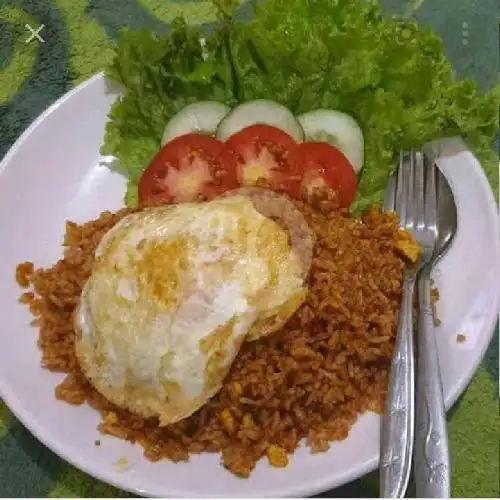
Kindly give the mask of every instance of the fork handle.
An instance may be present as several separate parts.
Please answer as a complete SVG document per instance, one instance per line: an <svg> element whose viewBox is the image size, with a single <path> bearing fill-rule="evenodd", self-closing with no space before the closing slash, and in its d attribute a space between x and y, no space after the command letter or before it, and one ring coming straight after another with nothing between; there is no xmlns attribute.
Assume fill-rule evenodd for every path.
<svg viewBox="0 0 500 500"><path fill-rule="evenodd" d="M441 376L435 336L435 330L431 294L430 268L426 267L422 271L418 281L419 303L419 315L417 344L418 348L416 388L416 413L415 417L416 433L414 456L415 480L417 497L424 498L450 498L450 460L448 443L446 417L443 396Z"/></svg>
<svg viewBox="0 0 500 500"><path fill-rule="evenodd" d="M390 372L388 392L384 414L382 418L380 461L380 498L399 498L404 497L408 484L410 474L414 433L414 363L413 340L413 300L415 285L415 276L413 273L405 276L403 287L402 302L399 316L395 349Z"/></svg>

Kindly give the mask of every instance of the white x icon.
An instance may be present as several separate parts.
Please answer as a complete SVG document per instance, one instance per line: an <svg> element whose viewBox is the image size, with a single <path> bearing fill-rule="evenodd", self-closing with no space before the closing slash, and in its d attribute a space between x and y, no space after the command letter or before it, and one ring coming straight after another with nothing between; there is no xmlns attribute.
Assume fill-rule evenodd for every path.
<svg viewBox="0 0 500 500"><path fill-rule="evenodd" d="M32 28L29 24L25 24L25 28L29 30L31 34L28 39L26 39L25 43L29 43L35 38L39 41L43 43L46 41L39 35L39 34L42 29L44 29L45 25L43 24L39 26L36 30Z"/></svg>

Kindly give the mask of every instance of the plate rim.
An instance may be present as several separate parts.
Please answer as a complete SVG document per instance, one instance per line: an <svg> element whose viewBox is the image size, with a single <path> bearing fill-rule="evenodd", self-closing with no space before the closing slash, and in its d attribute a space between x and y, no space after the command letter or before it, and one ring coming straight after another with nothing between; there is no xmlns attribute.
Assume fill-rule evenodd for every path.
<svg viewBox="0 0 500 500"><path fill-rule="evenodd" d="M157 493L135 486L127 486L126 481L123 483L104 472L100 472L98 466L93 464L91 460L86 460L81 456L72 458L65 452L57 439L51 441L45 438L46 434L41 426L25 412L21 400L6 387L5 382L0 381L0 398L9 409L28 431L34 435L40 443L68 463L81 471L98 480L121 490L145 497L149 496L158 497ZM321 477L302 486L285 489L272 493L278 497L295 496L310 496L340 487L350 482L358 479L375 470L379 464L379 455L366 461L356 468L343 475L341 481ZM0 162L0 183L2 174L7 169L12 157L16 154L36 128L42 124L44 120L79 92L101 79L105 79L105 84L110 83L103 71L93 75L61 96L36 118L15 141ZM497 311L488 311L488 316L484 328L488 340L478 351L480 355L475 363L469 364L470 368L460 384L457 384L445 402L447 412L453 406L469 385L483 360L494 334L498 321L498 309L500 305L500 292L496 293ZM491 214L498 219L499 215L498 205L486 175L477 158L473 163L474 172L487 196L487 204ZM492 231L497 256L500 261L500 225L495 225ZM170 497L183 496L182 492L171 489ZM497 277L499 277L500 268L497 264ZM243 494L238 497L247 497L250 495Z"/></svg>

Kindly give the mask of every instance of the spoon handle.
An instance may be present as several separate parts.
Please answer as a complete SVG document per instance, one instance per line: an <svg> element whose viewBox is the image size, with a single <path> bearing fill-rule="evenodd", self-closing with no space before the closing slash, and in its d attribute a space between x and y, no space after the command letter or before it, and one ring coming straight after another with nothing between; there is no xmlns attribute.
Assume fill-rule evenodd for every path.
<svg viewBox="0 0 500 500"><path fill-rule="evenodd" d="M382 418L380 461L380 498L399 498L404 497L409 480L412 456L414 424L414 364L413 341L413 298L415 286L415 274L408 274L405 278L403 287L402 302L399 317L396 342L390 373L388 392L384 414Z"/></svg>
<svg viewBox="0 0 500 500"><path fill-rule="evenodd" d="M424 498L450 498L450 461L448 445L447 428L440 370L435 337L435 331L431 295L430 267L424 268L418 281L419 303L419 314L417 346L416 412L415 419L416 433L414 455L414 460L416 491L417 497Z"/></svg>

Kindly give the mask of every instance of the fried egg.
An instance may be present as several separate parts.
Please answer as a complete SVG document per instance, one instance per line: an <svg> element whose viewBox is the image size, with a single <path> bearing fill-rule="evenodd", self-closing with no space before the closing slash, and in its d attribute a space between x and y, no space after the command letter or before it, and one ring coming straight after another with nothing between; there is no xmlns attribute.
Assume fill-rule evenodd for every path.
<svg viewBox="0 0 500 500"><path fill-rule="evenodd" d="M282 327L303 301L306 293L300 261L290 247L288 233L272 220L260 214L248 198L235 196L203 203L190 203L150 208L125 217L105 235L97 248L91 274L84 288L75 314L76 352L81 369L98 391L115 404L145 418L158 417L162 426L188 417L218 392L243 342L267 335Z"/></svg>

